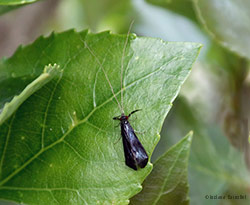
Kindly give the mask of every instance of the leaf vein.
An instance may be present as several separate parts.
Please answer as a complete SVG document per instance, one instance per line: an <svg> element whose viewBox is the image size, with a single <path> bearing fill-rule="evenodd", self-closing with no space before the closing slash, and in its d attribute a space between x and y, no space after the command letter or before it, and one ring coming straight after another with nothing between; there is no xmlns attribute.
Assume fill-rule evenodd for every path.
<svg viewBox="0 0 250 205"><path fill-rule="evenodd" d="M15 116L15 114L14 114L11 120L10 124L8 128L8 131L5 143L3 150L3 151L0 163L0 178L2 175L2 171L3 163L5 156L5 155L7 148L8 144L11 131L12 124L14 120Z"/></svg>

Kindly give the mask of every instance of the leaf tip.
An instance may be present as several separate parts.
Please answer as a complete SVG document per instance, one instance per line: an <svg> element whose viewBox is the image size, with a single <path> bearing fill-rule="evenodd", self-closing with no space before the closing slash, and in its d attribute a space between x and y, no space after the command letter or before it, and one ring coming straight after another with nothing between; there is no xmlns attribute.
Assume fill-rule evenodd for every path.
<svg viewBox="0 0 250 205"><path fill-rule="evenodd" d="M184 137L184 141L185 140L190 143L191 143L193 136L193 130L189 131L189 133Z"/></svg>
<svg viewBox="0 0 250 205"><path fill-rule="evenodd" d="M200 43L198 43L197 45L199 52L203 47L204 45Z"/></svg>
<svg viewBox="0 0 250 205"><path fill-rule="evenodd" d="M192 137L194 132L193 131L192 129L187 135Z"/></svg>

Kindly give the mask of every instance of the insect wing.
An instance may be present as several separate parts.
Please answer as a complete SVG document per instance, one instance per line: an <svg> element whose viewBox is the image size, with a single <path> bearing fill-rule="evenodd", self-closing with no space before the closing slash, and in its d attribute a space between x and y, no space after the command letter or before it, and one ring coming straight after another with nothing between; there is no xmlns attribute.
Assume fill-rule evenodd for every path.
<svg viewBox="0 0 250 205"><path fill-rule="evenodd" d="M131 145L127 139L126 137L122 137L123 143L124 152L125 160L125 164L131 168L135 170L137 170L137 163L136 163L134 155L131 150Z"/></svg>
<svg viewBox="0 0 250 205"><path fill-rule="evenodd" d="M124 152L126 165L136 170L137 170L138 165L140 168L144 168L147 164L148 160L148 156L144 148L137 137L133 129L129 123L128 121L124 122L121 122L121 135L122 133Z"/></svg>
<svg viewBox="0 0 250 205"><path fill-rule="evenodd" d="M147 164L148 160L148 156L144 148L136 136L135 133L134 134L137 139L138 140L133 142L135 142L133 146L132 147L132 152L135 153L137 165L141 168L144 168Z"/></svg>

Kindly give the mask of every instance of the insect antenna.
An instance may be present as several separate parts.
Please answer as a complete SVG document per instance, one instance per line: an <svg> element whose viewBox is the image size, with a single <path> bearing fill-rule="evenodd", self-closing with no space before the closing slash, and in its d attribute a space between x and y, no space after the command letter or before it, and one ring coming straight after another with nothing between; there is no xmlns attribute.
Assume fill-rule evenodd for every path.
<svg viewBox="0 0 250 205"><path fill-rule="evenodd" d="M100 61L93 51L91 50L86 41L85 41L81 39L80 39L84 44L87 49L88 49L91 54L96 60L98 64L102 70L109 85L113 95L119 107L119 108L123 114L123 110L122 107L117 98L114 91L111 83L105 70L104 69L104 68Z"/></svg>
<svg viewBox="0 0 250 205"><path fill-rule="evenodd" d="M134 20L132 20L132 22L130 24L128 32L126 38L123 49L122 57L121 62L121 101L122 113L124 113L123 97L123 75L124 65L124 61L125 53L128 42L129 35L131 30L134 23Z"/></svg>

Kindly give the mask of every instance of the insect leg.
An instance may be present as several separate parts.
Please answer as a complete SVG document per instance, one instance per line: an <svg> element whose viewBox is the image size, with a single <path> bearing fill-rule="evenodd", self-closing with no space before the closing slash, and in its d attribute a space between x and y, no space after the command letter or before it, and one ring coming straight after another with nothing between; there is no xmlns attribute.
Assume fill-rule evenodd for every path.
<svg viewBox="0 0 250 205"><path fill-rule="evenodd" d="M120 120L120 116L116 116L118 117L113 117L113 120Z"/></svg>
<svg viewBox="0 0 250 205"><path fill-rule="evenodd" d="M114 143L114 145L118 143L122 137L118 137L120 138Z"/></svg>

